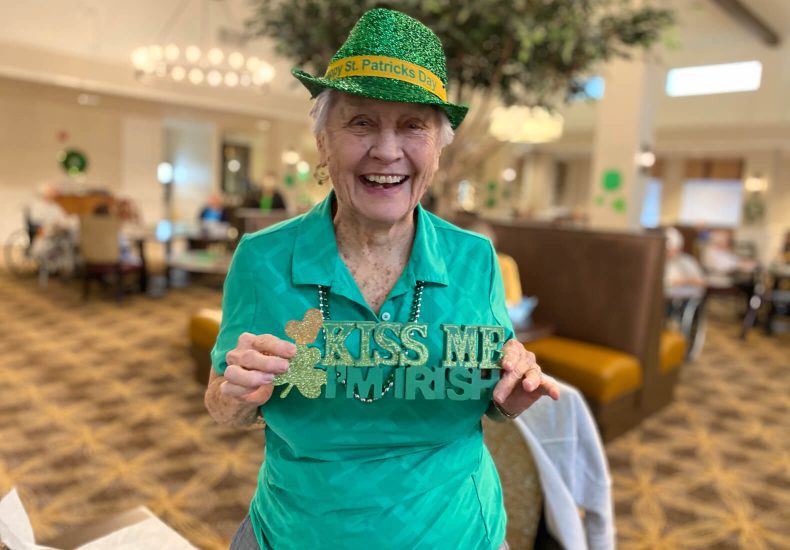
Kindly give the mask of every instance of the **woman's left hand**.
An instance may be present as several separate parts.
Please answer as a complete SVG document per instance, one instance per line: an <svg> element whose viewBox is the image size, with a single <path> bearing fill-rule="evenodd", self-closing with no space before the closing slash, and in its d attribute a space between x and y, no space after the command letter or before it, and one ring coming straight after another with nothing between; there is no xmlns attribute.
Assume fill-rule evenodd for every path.
<svg viewBox="0 0 790 550"><path fill-rule="evenodd" d="M502 348L503 356L501 363L502 372L500 380L494 388L493 399L504 411L513 415L518 415L527 409L541 397L547 395L555 400L559 399L559 388L555 381L544 375L536 361L535 354L525 349L523 345L514 339L510 339Z"/></svg>

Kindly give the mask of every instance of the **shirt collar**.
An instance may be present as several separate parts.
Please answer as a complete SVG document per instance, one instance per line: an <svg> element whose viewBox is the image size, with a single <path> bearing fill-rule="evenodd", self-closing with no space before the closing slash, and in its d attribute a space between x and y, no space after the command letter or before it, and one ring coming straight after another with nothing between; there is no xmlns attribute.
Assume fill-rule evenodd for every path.
<svg viewBox="0 0 790 550"><path fill-rule="evenodd" d="M298 228L292 262L292 282L296 284L332 286L337 276L338 264L341 260L339 256L332 217L332 205L336 195L332 189L325 199L312 208L303 218ZM410 276L412 286L417 280L446 286L448 282L447 268L440 249L432 216L418 204L416 208L416 232L409 261L405 273Z"/></svg>
<svg viewBox="0 0 790 550"><path fill-rule="evenodd" d="M336 263L339 259L332 216L332 202L334 198L334 191L330 191L327 197L306 213L298 227L292 259L292 282L296 284L332 286L334 278Z"/></svg>

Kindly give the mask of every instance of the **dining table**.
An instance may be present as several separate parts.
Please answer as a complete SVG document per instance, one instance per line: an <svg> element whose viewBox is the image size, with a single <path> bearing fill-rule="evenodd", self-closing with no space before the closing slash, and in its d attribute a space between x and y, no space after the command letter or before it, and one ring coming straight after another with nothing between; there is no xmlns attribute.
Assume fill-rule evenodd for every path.
<svg viewBox="0 0 790 550"><path fill-rule="evenodd" d="M170 287L171 281L170 268L188 268L184 271L198 271L202 269L210 269L214 272L222 267L218 264L212 266L204 257L198 258L185 256L181 253L174 253L174 243L179 242L189 243L197 240L212 245L216 244L229 251L232 246L235 230L227 224L224 229L215 224L210 227L198 224L162 219L154 224L125 226L122 231L124 237L135 246L141 262L141 288L144 293L147 289L147 281L149 274L149 267L146 258L146 245L158 242L164 246L165 276L166 286Z"/></svg>

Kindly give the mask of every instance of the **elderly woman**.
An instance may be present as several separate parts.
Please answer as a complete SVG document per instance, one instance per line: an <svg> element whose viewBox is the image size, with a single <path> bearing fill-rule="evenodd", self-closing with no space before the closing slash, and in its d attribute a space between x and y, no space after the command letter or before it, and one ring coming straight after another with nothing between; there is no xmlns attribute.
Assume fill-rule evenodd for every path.
<svg viewBox="0 0 790 550"><path fill-rule="evenodd" d="M482 439L481 416L515 417L543 395L558 398L557 385L542 376L533 356L512 338L502 346L501 368L485 399L462 399L433 387L406 398L400 383L418 355L434 371L442 364L443 330L464 325L505 327L503 341L512 335L494 249L487 239L459 229L424 211L419 204L437 169L442 148L449 143L467 108L447 103L445 57L437 37L423 24L397 11L376 8L363 15L321 79L295 69L294 74L316 98L312 114L321 163L317 177L332 183L328 197L305 215L245 237L239 244L226 282L220 334L212 354L213 368L205 400L212 417L224 425L265 424L266 451L249 514L236 534L231 548L418 548L504 549L506 520L498 474ZM329 367L344 357L356 361L357 369L384 379L367 393L343 390L354 368ZM418 331L393 347L391 336L402 326ZM300 321L311 308L325 330L316 338L316 318Z"/></svg>

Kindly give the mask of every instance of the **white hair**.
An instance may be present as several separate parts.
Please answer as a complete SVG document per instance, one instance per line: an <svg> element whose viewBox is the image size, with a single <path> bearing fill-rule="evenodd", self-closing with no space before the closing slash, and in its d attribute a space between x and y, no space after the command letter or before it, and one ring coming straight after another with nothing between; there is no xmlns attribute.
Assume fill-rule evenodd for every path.
<svg viewBox="0 0 790 550"><path fill-rule="evenodd" d="M313 120L313 132L317 137L324 128L325 128L331 106L337 96L340 92L331 88L327 88L320 93L315 98L314 103L310 111L310 116ZM437 107L436 110L440 115L439 144L441 149L452 143L455 134L449 119L444 111Z"/></svg>
<svg viewBox="0 0 790 550"><path fill-rule="evenodd" d="M684 245L684 239L680 231L674 227L670 226L665 228L666 246L667 250L682 250Z"/></svg>

